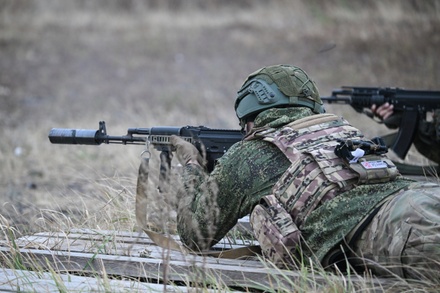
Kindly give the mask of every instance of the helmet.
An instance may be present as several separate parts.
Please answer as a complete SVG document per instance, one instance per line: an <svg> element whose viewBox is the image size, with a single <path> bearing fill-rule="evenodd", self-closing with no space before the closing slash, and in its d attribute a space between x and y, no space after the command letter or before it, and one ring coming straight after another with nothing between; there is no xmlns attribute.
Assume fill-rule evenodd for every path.
<svg viewBox="0 0 440 293"><path fill-rule="evenodd" d="M325 111L316 86L314 82L309 77L301 68L289 65L275 65L262 68L249 75L238 92L235 104L235 111L242 125L248 117L253 117L264 110L277 107L284 107L301 106L310 108L315 113L324 113Z"/></svg>

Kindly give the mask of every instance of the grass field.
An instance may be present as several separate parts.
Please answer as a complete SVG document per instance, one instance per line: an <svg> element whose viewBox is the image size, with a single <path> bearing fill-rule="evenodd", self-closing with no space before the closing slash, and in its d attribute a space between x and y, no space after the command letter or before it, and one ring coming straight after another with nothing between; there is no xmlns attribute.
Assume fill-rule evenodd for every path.
<svg viewBox="0 0 440 293"><path fill-rule="evenodd" d="M265 65L287 63L302 67L316 82L322 95L329 95L332 89L342 86L389 86L413 89L440 90L440 3L436 1L346 1L342 0L278 1L184 1L98 0L94 1L66 0L0 0L0 224L14 228L18 234L51 229L66 229L70 227L89 227L107 229L134 229L134 193L141 146L67 146L50 144L47 135L52 127L97 129L98 121L106 120L108 134L123 135L129 127L204 125L211 127L239 128L233 108L236 92L248 74ZM348 106L330 107L326 110L345 117L369 136L386 133L387 129L363 115L359 115ZM425 164L425 159L412 150L407 160Z"/></svg>

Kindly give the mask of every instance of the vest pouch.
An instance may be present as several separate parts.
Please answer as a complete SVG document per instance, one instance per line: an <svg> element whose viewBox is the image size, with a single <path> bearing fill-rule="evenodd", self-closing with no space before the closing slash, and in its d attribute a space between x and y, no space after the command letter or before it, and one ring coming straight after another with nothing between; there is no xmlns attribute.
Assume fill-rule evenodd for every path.
<svg viewBox="0 0 440 293"><path fill-rule="evenodd" d="M357 173L359 174L359 179L358 184L365 184L384 183L395 180L398 175L399 175L399 171L391 160L385 157L380 156L368 155L360 159L355 163L350 163L349 167Z"/></svg>
<svg viewBox="0 0 440 293"><path fill-rule="evenodd" d="M280 204L274 195L269 195L262 198L259 204L255 206L250 216L250 224L259 243L260 244L263 256L278 266L285 266L295 262L300 239L301 232L300 231L293 221L290 215Z"/></svg>

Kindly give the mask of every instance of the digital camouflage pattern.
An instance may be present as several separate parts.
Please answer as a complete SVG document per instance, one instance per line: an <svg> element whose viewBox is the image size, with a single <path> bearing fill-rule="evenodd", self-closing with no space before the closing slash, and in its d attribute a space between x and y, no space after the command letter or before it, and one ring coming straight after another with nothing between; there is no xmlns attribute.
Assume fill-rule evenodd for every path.
<svg viewBox="0 0 440 293"><path fill-rule="evenodd" d="M414 139L414 144L417 150L426 157L436 163L440 165L440 110L435 110L433 114L433 120L428 122L426 121L422 121L420 122L418 131Z"/></svg>
<svg viewBox="0 0 440 293"><path fill-rule="evenodd" d="M288 157L292 164L274 186L273 193L280 203L290 214L290 218L299 228L306 221L308 216L316 207L353 188L360 183L359 174L352 168L348 168L346 162L335 154L334 147L340 143L335 139L362 139L362 133L357 129L353 127L344 119L332 114L321 114L306 117L295 121L277 129L264 127L255 129L246 139L250 140L259 138L274 143ZM394 180L399 173L393 163L383 156L369 155L362 158L368 160L370 156L375 160L384 160L390 164L383 168L377 168L370 170L370 180L383 183ZM261 244L263 251L267 257L273 261L280 262L276 259L281 254L277 246L280 241L277 237L272 237L276 242L272 244L267 240ZM275 232L267 231L255 231L259 235L278 235L277 230ZM285 253L295 251L294 247L286 246ZM257 219L252 217L255 211L251 215L251 222L255 227ZM362 183L367 183L368 179L364 178ZM266 229L270 227L266 225L260 228ZM294 242L286 237L285 241ZM349 166L357 165L364 166L358 163ZM265 223L271 219L264 219ZM325 243L320 245L326 247ZM378 197L379 202L382 197Z"/></svg>
<svg viewBox="0 0 440 293"><path fill-rule="evenodd" d="M291 165L274 187L274 194L292 216L297 225L301 225L307 215L311 211L321 202L332 199L335 195L352 188L356 182L357 174L347 167L343 160L334 154L334 148L338 143L336 138L345 139L349 138L361 139L362 135L358 130L351 126L344 120L332 114L313 115L296 121L278 129L270 129L262 131L256 130L252 135L253 139L258 138L275 143L291 162Z"/></svg>
<svg viewBox="0 0 440 293"><path fill-rule="evenodd" d="M403 178L399 178L391 182L380 184L370 184L358 186L349 191L345 192L331 200L324 203L311 212L306 221L300 228L303 236L307 241L307 245L303 250L305 254L317 263L321 262L329 251L340 243L350 232L354 228L368 216L375 208L383 200L399 191L408 187L414 181Z"/></svg>
<svg viewBox="0 0 440 293"><path fill-rule="evenodd" d="M179 192L178 231L182 240L187 246L196 249L207 249L223 237L236 223L238 219L250 213L263 197L272 193L272 188L290 166L291 162L274 144L261 140L247 140L235 144L220 160L213 172L209 175L195 165L186 165L183 172L184 188ZM362 185L339 195L332 200L320 203L318 207L310 211L305 222L301 225L302 236L308 248L303 252L308 256L312 257L318 262L354 228L363 218L367 216L382 199L409 185L409 181L399 178L394 181L382 184ZM309 108L299 107L295 108L273 108L260 113L255 120L255 127L260 129L279 128L294 121L313 115Z"/></svg>
<svg viewBox="0 0 440 293"><path fill-rule="evenodd" d="M271 194L272 187L291 164L286 157L275 145L262 141L244 141L233 145L219 161L216 167L209 175L196 165L186 165L183 170L182 177L183 188L178 193L178 203L177 224L178 232L183 243L194 249L206 249L213 245L219 240L236 224L238 219L250 214L256 204L260 201L263 196ZM299 119L313 114L309 108L297 108L293 111L287 108L285 109L268 109L256 117L255 122L256 127L267 125L271 127L278 127Z"/></svg>

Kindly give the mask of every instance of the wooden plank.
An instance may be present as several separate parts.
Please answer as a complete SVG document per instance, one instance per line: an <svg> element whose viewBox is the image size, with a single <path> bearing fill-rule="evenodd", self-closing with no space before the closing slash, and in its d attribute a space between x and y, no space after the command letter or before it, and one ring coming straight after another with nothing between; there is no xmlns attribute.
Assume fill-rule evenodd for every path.
<svg viewBox="0 0 440 293"><path fill-rule="evenodd" d="M38 245L38 242L43 247L49 248L49 243L45 243L42 239L57 239L60 244L66 239L88 240L91 242L114 242L133 243L149 245L156 245L145 233L135 233L137 232L130 233L126 232L122 234L112 231L103 231L95 234L93 230L86 229L88 230L73 230L66 233L64 232L51 232L37 233L33 235L22 237L16 240L23 245ZM224 238L212 248L216 250L222 250L242 247L252 245L258 245L258 241L236 239L228 238ZM177 235L172 235L169 237L177 242L181 243ZM51 240L51 245L56 245L56 240ZM56 249L56 246L50 248ZM41 241L37 239L41 237Z"/></svg>
<svg viewBox="0 0 440 293"><path fill-rule="evenodd" d="M107 279L72 275L73 274L60 274L44 272L36 272L21 270L14 270L4 268L0 270L0 291L25 292L89 292L93 291L104 292L189 292L195 292L197 288L182 286L147 283L136 280L111 280ZM203 292L219 292L215 290L204 289Z"/></svg>
<svg viewBox="0 0 440 293"><path fill-rule="evenodd" d="M185 255L180 252L171 251L157 247L145 233L127 232L80 230L73 230L80 233L66 233L62 232L52 233L39 233L29 236L25 236L15 240L16 245L22 248L45 249L52 250L76 252L82 252L129 256L154 258L163 259L165 254L170 260L185 260L198 261L229 264L230 263L237 263L238 260L207 258L195 255ZM233 244L228 240L223 240L223 242L215 246L219 250L242 247L250 244L255 245L256 241L241 241L239 240L233 241L239 244ZM251 262L247 261L247 266L255 266L260 267L263 265L258 261Z"/></svg>
<svg viewBox="0 0 440 293"><path fill-rule="evenodd" d="M277 270L262 267L258 268L235 264L233 265L207 263L196 261L165 261L158 259L83 253L29 249L20 249L16 251L12 251L8 248L0 247L0 252L3 257L3 264L8 256L10 258L20 253L20 261L22 265L29 269L47 270L51 269L60 272L66 272L71 273L76 272L103 275L122 276L136 278L144 278L154 280L169 280L189 283L206 283L207 280L221 280L223 284L228 286L245 287L256 287L256 282L269 286L275 282L277 278L283 278L287 275L292 280L301 276L299 274L291 271L281 273Z"/></svg>
<svg viewBox="0 0 440 293"><path fill-rule="evenodd" d="M100 237L112 237L116 240L128 242L132 242L150 244L154 244L147 234L143 232L135 232L121 231L105 230L83 229L72 229L67 232L47 232L37 233L33 235L48 237L54 237L65 238L67 237L72 238L76 237L86 239L86 237L90 237L90 239L96 239ZM230 249L236 247L252 245L258 245L259 242L248 239L235 239L226 237L220 240L218 244L214 246L217 249ZM171 238L180 244L180 238L176 235L170 235Z"/></svg>
<svg viewBox="0 0 440 293"><path fill-rule="evenodd" d="M299 272L288 270L282 270L270 267L247 267L245 262L238 264L216 264L198 261L179 261L145 258L84 253L27 249L20 249L16 251L0 246L0 255L4 261L19 253L21 264L30 270L37 268L39 271L52 269L58 272L94 274L100 276L108 275L129 277L137 279L144 278L153 282L159 280L166 282L170 281L188 284L203 284L220 282L226 286L237 288L257 288L266 287L273 288L274 284L279 288L289 288L294 292L296 284L303 284L312 283L316 286L324 285L334 281L344 282L343 278L330 276L326 277L314 276L312 281ZM367 282L378 288L386 288L392 281L383 281L371 280ZM362 284L363 280L355 276L350 276L350 282Z"/></svg>
<svg viewBox="0 0 440 293"><path fill-rule="evenodd" d="M154 244L145 233L141 233L122 231L106 231L87 229L75 229L66 233L62 232L46 232L20 238L15 240L19 250L7 247L0 248L0 257L5 265L7 260L19 255L22 262L29 270L46 270L51 268L57 272L118 276L134 278L146 278L154 282L163 281L182 282L189 284L208 281L214 284L220 280L226 286L249 288L270 287L274 285L294 289L294 284L299 282L304 285L310 281L298 272L283 270L271 267L259 260L241 259L227 259L201 256L162 249ZM233 240L237 244L232 245L230 239L223 239L219 245L220 248L245 246L248 241ZM344 283L343 277L326 277L314 276L313 282L319 284L328 284L334 278ZM368 283L384 289L389 282L380 280L369 280ZM359 277L351 276L350 281L356 284L365 282ZM173 238L178 239L174 234Z"/></svg>
<svg viewBox="0 0 440 293"><path fill-rule="evenodd" d="M209 263L238 264L245 262L248 267L263 267L261 261L254 261L234 259L227 259L210 257L208 258L193 254L186 254L176 251L170 251L154 245L150 241L147 243L134 243L126 241L101 241L97 238L93 238L91 243L87 237L78 233L74 237L65 237L59 238L55 236L46 238L42 235L36 236L28 236L17 239L15 242L19 247L24 248L43 249L70 252L100 253L99 254L132 256L135 257L144 257L162 259L166 257L172 260L189 261L201 261Z"/></svg>
<svg viewBox="0 0 440 293"><path fill-rule="evenodd" d="M67 232L45 232L23 237L16 239L16 243L19 243L21 247L25 247L57 249L56 245L60 245L68 239L74 246L75 244L74 240L81 240L90 241L90 245L95 246L103 242L116 243L152 245L156 245L145 233L120 231L114 231L83 229L73 229ZM246 239L235 239L225 237L217 244L213 246L213 249L219 251L253 245L258 245L257 241ZM181 244L178 236L174 235L169 235L168 237Z"/></svg>
<svg viewBox="0 0 440 293"><path fill-rule="evenodd" d="M23 259L32 259L35 263L28 261L26 266L30 269L37 267L47 268L48 265L53 266L58 270L62 268L70 272L92 272L96 270L94 266L87 267L87 263L90 259L99 260L106 273L114 275L136 277L142 276L159 280L166 278L175 281L186 281L193 270L200 271L199 264L214 265L216 270L223 266L238 268L242 267L248 269L253 267L264 268L263 264L259 261L222 259L192 255L185 255L179 252L169 251L156 246L145 233L106 231L76 229L66 233L62 232L53 233L48 232L22 237L14 241L21 248L20 253L25 253ZM167 264L174 260L178 262L176 267L181 273L170 274L165 272L159 273L164 259ZM233 245L230 240L225 239L218 245L219 249L241 247L249 243L256 244L248 241L238 241L242 245ZM120 255L132 257L143 256L142 264L137 266L133 258L121 260ZM72 262L83 265L72 268ZM114 258L102 257L109 254L113 254ZM215 279L216 273L210 276ZM237 286L237 280L232 281ZM194 275L201 275L198 272ZM177 240L175 234L173 238ZM128 266L126 262L131 262Z"/></svg>

